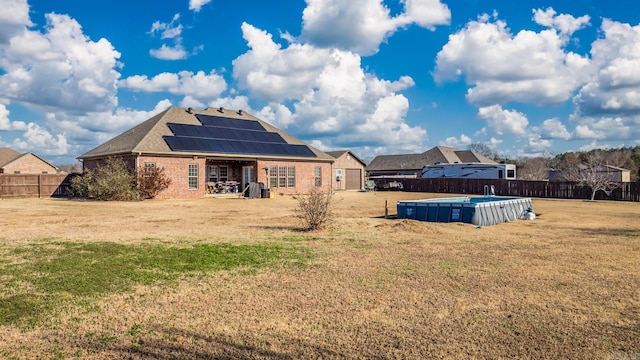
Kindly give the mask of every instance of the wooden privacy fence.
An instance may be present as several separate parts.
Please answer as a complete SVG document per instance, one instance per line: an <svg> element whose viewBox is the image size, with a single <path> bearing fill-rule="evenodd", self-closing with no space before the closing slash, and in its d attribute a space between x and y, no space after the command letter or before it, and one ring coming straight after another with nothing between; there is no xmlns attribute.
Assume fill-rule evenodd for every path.
<svg viewBox="0 0 640 360"><path fill-rule="evenodd" d="M70 175L64 174L0 174L0 199L22 198L35 197L43 197L62 196L66 195L66 189L69 183Z"/></svg>
<svg viewBox="0 0 640 360"><path fill-rule="evenodd" d="M421 192L483 195L485 185L494 185L496 196L506 196L552 198L581 199L591 199L591 188L568 182L529 181L519 180L483 179L435 178L431 179L413 178L384 178L375 180L379 189L383 183L397 181L402 183L404 191ZM640 185L637 181L632 183L623 183L621 188L615 189L609 196L602 191L596 193L595 200L640 201Z"/></svg>

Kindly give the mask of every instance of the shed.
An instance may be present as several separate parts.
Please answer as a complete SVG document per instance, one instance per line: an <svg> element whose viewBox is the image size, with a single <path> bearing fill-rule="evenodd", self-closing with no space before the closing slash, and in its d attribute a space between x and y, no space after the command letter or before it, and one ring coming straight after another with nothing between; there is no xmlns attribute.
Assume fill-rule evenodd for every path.
<svg viewBox="0 0 640 360"><path fill-rule="evenodd" d="M332 167L333 177L332 181L334 190L359 190L364 188L365 172L366 163L359 157L349 150L328 151L327 153L335 159Z"/></svg>

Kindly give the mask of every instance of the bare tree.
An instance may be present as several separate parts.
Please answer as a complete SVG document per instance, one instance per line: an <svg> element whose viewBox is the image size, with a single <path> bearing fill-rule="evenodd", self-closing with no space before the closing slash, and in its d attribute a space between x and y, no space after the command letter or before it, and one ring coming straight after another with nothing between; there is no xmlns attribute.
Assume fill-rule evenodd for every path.
<svg viewBox="0 0 640 360"><path fill-rule="evenodd" d="M614 190L621 187L621 183L614 181L608 166L605 162L603 153L599 151L596 151L585 155L585 163L569 168L564 171L564 176L567 180L576 182L580 185L590 187L592 192L590 200L594 200L596 192L601 190L608 195Z"/></svg>
<svg viewBox="0 0 640 360"><path fill-rule="evenodd" d="M329 192L327 193L323 192L318 188L313 188L309 194L303 194L297 195L298 206L296 210L296 216L301 220L307 231L317 230L324 224L330 220L332 215L331 210L334 200L333 194Z"/></svg>
<svg viewBox="0 0 640 360"><path fill-rule="evenodd" d="M69 164L61 165L57 166L59 171L69 173L82 173L82 164L80 163L75 163L73 164Z"/></svg>
<svg viewBox="0 0 640 360"><path fill-rule="evenodd" d="M156 168L155 166L141 166L137 171L137 186L141 196L145 199L153 199L161 192L167 189L171 183L171 179L166 175L164 166Z"/></svg>
<svg viewBox="0 0 640 360"><path fill-rule="evenodd" d="M549 171L549 159L542 157L536 157L532 158L528 158L521 161L521 164L518 170L518 179L525 180L543 180L548 179Z"/></svg>
<svg viewBox="0 0 640 360"><path fill-rule="evenodd" d="M497 154L490 148L486 144L480 143L473 143L467 146L468 150L470 150L476 153L484 156L491 159L495 159L497 158Z"/></svg>

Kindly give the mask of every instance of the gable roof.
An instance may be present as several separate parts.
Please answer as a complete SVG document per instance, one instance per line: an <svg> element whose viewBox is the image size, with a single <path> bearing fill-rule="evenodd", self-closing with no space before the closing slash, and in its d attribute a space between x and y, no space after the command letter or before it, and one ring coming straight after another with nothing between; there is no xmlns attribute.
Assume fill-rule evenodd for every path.
<svg viewBox="0 0 640 360"><path fill-rule="evenodd" d="M336 159L337 159L343 156L348 153L349 154L355 159L360 162L364 166L366 166L366 162L356 155L350 150L338 150L336 151L332 151L324 152L327 154L331 156Z"/></svg>
<svg viewBox="0 0 640 360"><path fill-rule="evenodd" d="M310 160L333 161L332 157L263 121L241 110L236 111L222 108L209 108L201 110L186 108L171 107L91 150L79 156L78 159L100 158L117 155L140 154L189 156L197 155L202 156L216 156L240 158L292 158ZM176 136L169 126L177 126L190 125L204 127L201 129L193 128L197 131L206 130L197 115L236 120L249 120L259 123L267 132L279 134L287 145L305 146L308 150L309 156L295 155L274 155L216 151L196 150L198 151L173 150L165 139ZM221 141L238 141L230 138Z"/></svg>
<svg viewBox="0 0 640 360"><path fill-rule="evenodd" d="M611 165L610 165L605 164L600 166L610 169L608 170L602 170L605 171L613 171L626 172L630 172L631 170L615 166Z"/></svg>
<svg viewBox="0 0 640 360"><path fill-rule="evenodd" d="M58 168L48 162L37 155L30 152L25 153L21 154L12 149L4 147L6 148L0 148L0 169L6 167L11 164L20 160L27 157L32 156L36 158L46 165L53 169L58 170Z"/></svg>
<svg viewBox="0 0 640 360"><path fill-rule="evenodd" d="M4 147L0 148L0 167L3 167L17 158L21 156L21 154L17 152L12 149Z"/></svg>
<svg viewBox="0 0 640 360"><path fill-rule="evenodd" d="M496 162L484 156L469 150L459 150L455 148L441 146L437 146L419 154L384 155L376 156L366 168L367 171L381 171L404 170L420 170L426 165L430 165L438 163L496 163Z"/></svg>

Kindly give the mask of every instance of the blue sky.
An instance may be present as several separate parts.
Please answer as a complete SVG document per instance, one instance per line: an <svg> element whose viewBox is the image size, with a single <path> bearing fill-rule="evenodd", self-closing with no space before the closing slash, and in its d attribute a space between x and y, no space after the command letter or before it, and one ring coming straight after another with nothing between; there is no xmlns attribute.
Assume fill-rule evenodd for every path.
<svg viewBox="0 0 640 360"><path fill-rule="evenodd" d="M100 2L73 0L0 0L0 146L34 153L57 165L76 163L76 157L171 106L240 108L325 151L349 149L367 160L381 154L418 153L437 145L465 148L472 143L483 143L504 157L517 158L591 149L640 145L640 14L632 10L633 1L393 0L276 0L268 1L176 0L155 5L139 0Z"/></svg>

